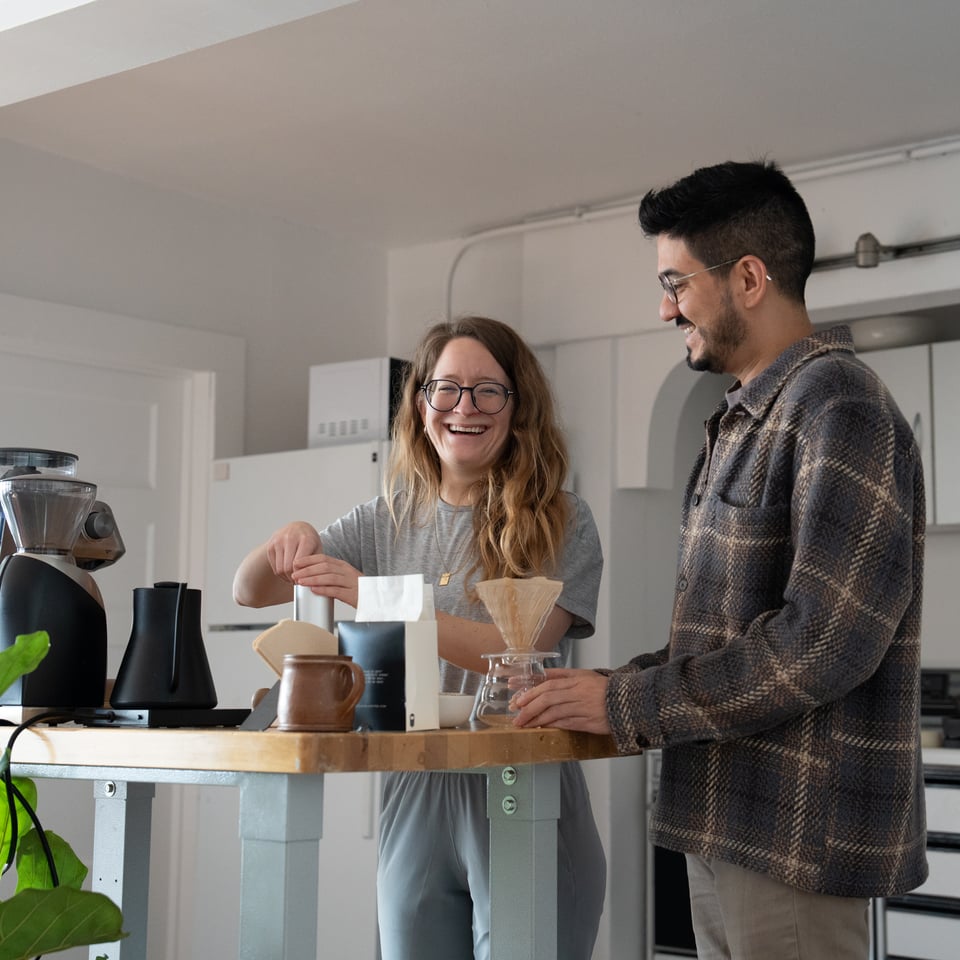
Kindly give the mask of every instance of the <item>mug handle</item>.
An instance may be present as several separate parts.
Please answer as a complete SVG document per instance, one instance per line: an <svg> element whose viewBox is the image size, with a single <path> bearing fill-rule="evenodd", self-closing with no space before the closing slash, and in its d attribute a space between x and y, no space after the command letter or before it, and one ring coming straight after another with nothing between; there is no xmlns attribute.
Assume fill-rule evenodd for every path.
<svg viewBox="0 0 960 960"><path fill-rule="evenodd" d="M344 702L343 708L348 711L356 706L363 694L365 687L365 675L361 666L353 660L344 663L344 666L348 667L353 674L353 685L350 693Z"/></svg>

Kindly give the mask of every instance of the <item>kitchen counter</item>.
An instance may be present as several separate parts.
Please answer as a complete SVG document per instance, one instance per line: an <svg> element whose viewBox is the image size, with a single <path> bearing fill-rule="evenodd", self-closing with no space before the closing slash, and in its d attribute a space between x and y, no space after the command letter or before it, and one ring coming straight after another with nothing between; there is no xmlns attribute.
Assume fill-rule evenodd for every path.
<svg viewBox="0 0 960 960"><path fill-rule="evenodd" d="M397 733L314 733L220 729L186 729L64 726L31 728L16 741L16 762L89 766L93 757L97 766L139 766L155 768L241 772L308 773L419 770L481 769L509 764L545 763L615 756L612 738L548 728L479 727L475 729L446 729Z"/></svg>
<svg viewBox="0 0 960 960"><path fill-rule="evenodd" d="M491 877L491 950L498 960L551 960L556 957L556 822L559 815L560 761L616 756L612 738L552 729L478 728L399 733L296 733L273 730L37 727L23 733L13 748L13 768L16 775L92 780L96 799L92 886L118 903L131 936L111 948L110 956L122 960L145 960L151 805L156 783L198 783L239 787L242 854L240 960L301 960L317 956L316 913L324 775L341 772L407 770L463 770L487 774ZM91 959L103 952L93 945Z"/></svg>

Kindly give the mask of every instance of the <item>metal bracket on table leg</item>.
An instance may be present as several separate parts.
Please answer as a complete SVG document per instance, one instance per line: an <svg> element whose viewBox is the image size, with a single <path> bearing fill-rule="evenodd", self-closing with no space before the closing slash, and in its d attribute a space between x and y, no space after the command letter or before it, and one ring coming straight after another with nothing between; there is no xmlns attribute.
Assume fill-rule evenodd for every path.
<svg viewBox="0 0 960 960"><path fill-rule="evenodd" d="M91 873L91 890L104 894L120 907L123 915L123 928L130 936L113 944L91 945L88 956L93 960L105 954L113 960L147 960L147 926L152 803L155 793L155 784L107 780L94 782L95 820L93 866Z"/></svg>
<svg viewBox="0 0 960 960"><path fill-rule="evenodd" d="M555 960L557 953L557 823L560 813L560 764L534 764L499 768L488 772L488 815L490 822L490 872L491 956L502 960Z"/></svg>

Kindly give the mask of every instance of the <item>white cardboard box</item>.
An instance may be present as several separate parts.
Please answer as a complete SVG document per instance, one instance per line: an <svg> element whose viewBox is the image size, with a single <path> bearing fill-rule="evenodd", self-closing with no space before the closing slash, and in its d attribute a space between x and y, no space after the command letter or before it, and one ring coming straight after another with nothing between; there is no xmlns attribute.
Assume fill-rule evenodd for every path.
<svg viewBox="0 0 960 960"><path fill-rule="evenodd" d="M415 621L342 621L337 623L340 654L350 656L364 671L366 683L364 693L355 710L356 723L368 729L382 731L405 731L439 729L439 676L436 620Z"/></svg>

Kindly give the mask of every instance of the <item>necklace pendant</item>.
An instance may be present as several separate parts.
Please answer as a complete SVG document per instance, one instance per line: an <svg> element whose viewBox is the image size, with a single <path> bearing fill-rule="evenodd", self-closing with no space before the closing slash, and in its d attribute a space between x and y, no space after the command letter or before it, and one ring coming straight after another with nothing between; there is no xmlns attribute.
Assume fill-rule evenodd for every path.
<svg viewBox="0 0 960 960"><path fill-rule="evenodd" d="M448 585L451 577L451 572L443 572L438 581L438 585L442 587Z"/></svg>

